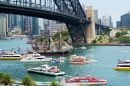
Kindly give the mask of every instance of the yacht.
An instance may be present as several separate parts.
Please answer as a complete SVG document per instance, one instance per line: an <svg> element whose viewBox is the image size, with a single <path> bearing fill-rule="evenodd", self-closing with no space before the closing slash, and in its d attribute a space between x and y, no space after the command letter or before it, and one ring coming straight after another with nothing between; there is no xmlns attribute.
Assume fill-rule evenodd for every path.
<svg viewBox="0 0 130 86"><path fill-rule="evenodd" d="M75 86L84 85L82 86L91 85L106 85L107 84L107 80L98 78L90 77L92 76L88 75L86 76L78 77L74 77L65 79L61 79L61 84L64 86Z"/></svg>
<svg viewBox="0 0 130 86"><path fill-rule="evenodd" d="M52 58L46 58L45 56L41 56L39 53L35 52L31 53L33 54L22 55L25 56L19 61L22 62L46 62L44 61L48 62L52 60Z"/></svg>
<svg viewBox="0 0 130 86"><path fill-rule="evenodd" d="M13 53L15 52L9 52L11 53L7 53L0 55L0 60L19 60L23 58L23 56L19 54Z"/></svg>
<svg viewBox="0 0 130 86"><path fill-rule="evenodd" d="M65 73L66 72L62 72L59 68L58 70L57 66L53 66L49 67L51 66L44 64L46 65L42 65L39 67L26 69L29 71L27 72L32 72L44 74L56 76L60 75L64 75Z"/></svg>
<svg viewBox="0 0 130 86"><path fill-rule="evenodd" d="M88 61L87 61L85 56L82 56L72 55L71 54L69 63L76 64L85 64L90 62Z"/></svg>
<svg viewBox="0 0 130 86"><path fill-rule="evenodd" d="M122 61L118 61L118 62L117 66L113 69L118 70L130 70L130 60L126 60Z"/></svg>

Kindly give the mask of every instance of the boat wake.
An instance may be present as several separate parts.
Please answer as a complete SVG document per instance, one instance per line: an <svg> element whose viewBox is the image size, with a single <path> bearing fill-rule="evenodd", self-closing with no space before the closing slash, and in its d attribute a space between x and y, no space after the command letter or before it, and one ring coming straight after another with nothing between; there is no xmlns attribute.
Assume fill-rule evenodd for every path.
<svg viewBox="0 0 130 86"><path fill-rule="evenodd" d="M126 50L122 50L124 51L120 51L123 52L128 52Z"/></svg>

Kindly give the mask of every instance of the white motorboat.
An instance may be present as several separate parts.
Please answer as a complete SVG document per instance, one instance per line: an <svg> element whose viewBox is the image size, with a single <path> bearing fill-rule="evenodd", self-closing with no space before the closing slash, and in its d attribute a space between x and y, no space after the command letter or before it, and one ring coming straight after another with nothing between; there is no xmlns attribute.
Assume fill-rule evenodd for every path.
<svg viewBox="0 0 130 86"><path fill-rule="evenodd" d="M60 75L64 75L66 73L61 71L59 71L61 70L56 67L58 66L53 66L49 67L51 66L44 64L46 65L42 65L39 67L26 69L29 71L27 72L32 72L44 74L56 76Z"/></svg>
<svg viewBox="0 0 130 86"><path fill-rule="evenodd" d="M0 55L0 60L19 60L23 58L23 56L19 54L13 53L15 52L11 52L7 53Z"/></svg>
<svg viewBox="0 0 130 86"><path fill-rule="evenodd" d="M51 62L58 63L64 62L65 58L66 57L61 57L57 59L52 59Z"/></svg>
<svg viewBox="0 0 130 86"><path fill-rule="evenodd" d="M20 61L21 62L48 62L52 60L52 58L47 58L44 56L42 56L36 52L33 52L33 54L29 54L25 55L24 56Z"/></svg>
<svg viewBox="0 0 130 86"><path fill-rule="evenodd" d="M82 56L72 55L71 54L69 63L76 64L85 64L90 62L88 61L87 61L85 56Z"/></svg>

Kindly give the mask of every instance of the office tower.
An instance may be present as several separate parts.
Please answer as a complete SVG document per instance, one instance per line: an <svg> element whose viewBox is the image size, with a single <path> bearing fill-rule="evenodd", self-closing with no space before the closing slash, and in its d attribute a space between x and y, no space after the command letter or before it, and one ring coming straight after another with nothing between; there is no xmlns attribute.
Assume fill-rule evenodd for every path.
<svg viewBox="0 0 130 86"><path fill-rule="evenodd" d="M121 27L121 21L116 21L116 26L117 28Z"/></svg>
<svg viewBox="0 0 130 86"><path fill-rule="evenodd" d="M102 20L102 24L106 26L112 27L112 25L111 16L106 15L104 16L103 16Z"/></svg>
<svg viewBox="0 0 130 86"><path fill-rule="evenodd" d="M42 18L38 18L38 35L44 35L44 23Z"/></svg>
<svg viewBox="0 0 130 86"><path fill-rule="evenodd" d="M32 17L31 20L31 35L38 35L38 18L36 17Z"/></svg>
<svg viewBox="0 0 130 86"><path fill-rule="evenodd" d="M0 14L0 36L6 36L6 32L7 28L6 23L6 16L5 15L7 14Z"/></svg>
<svg viewBox="0 0 130 86"><path fill-rule="evenodd" d="M102 20L100 19L99 18L97 23L99 24L102 24Z"/></svg>
<svg viewBox="0 0 130 86"><path fill-rule="evenodd" d="M30 25L31 20L29 16L24 16L24 29L25 27L24 31L29 31L31 28L31 23Z"/></svg>
<svg viewBox="0 0 130 86"><path fill-rule="evenodd" d="M12 23L12 14L8 14L8 32L11 32L12 28L13 28Z"/></svg>
<svg viewBox="0 0 130 86"><path fill-rule="evenodd" d="M130 12L127 13L121 16L121 25L122 27L126 27L130 26Z"/></svg>
<svg viewBox="0 0 130 86"><path fill-rule="evenodd" d="M95 23L98 23L98 10L94 10L94 11Z"/></svg>

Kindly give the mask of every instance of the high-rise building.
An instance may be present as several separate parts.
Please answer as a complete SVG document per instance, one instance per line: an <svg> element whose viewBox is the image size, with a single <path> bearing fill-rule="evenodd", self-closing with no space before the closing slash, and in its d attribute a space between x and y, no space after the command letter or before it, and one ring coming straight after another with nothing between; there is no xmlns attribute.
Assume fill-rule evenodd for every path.
<svg viewBox="0 0 130 86"><path fill-rule="evenodd" d="M100 19L99 18L97 23L99 24L102 24L102 20Z"/></svg>
<svg viewBox="0 0 130 86"><path fill-rule="evenodd" d="M38 18L36 17L32 17L31 20L31 35L38 35Z"/></svg>
<svg viewBox="0 0 130 86"><path fill-rule="evenodd" d="M124 26L122 27L126 26L130 26L130 12L127 13L121 16L121 26Z"/></svg>
<svg viewBox="0 0 130 86"><path fill-rule="evenodd" d="M12 14L8 14L8 32L12 32L11 31L13 27L12 26Z"/></svg>
<svg viewBox="0 0 130 86"><path fill-rule="evenodd" d="M116 26L117 28L121 27L121 21L116 21Z"/></svg>
<svg viewBox="0 0 130 86"><path fill-rule="evenodd" d="M0 36L5 36L6 34L7 27L6 26L6 18L5 14L0 14Z"/></svg>
<svg viewBox="0 0 130 86"><path fill-rule="evenodd" d="M31 28L31 18L28 16L24 16L24 29L25 27L24 31L29 31Z"/></svg>
<svg viewBox="0 0 130 86"><path fill-rule="evenodd" d="M102 24L106 26L112 27L112 24L113 26L111 19L112 21L111 16L106 15L104 16L103 16L102 20Z"/></svg>
<svg viewBox="0 0 130 86"><path fill-rule="evenodd" d="M98 23L98 10L95 9L94 11L95 23Z"/></svg>
<svg viewBox="0 0 130 86"><path fill-rule="evenodd" d="M42 18L38 18L38 35L44 35L44 23Z"/></svg>

